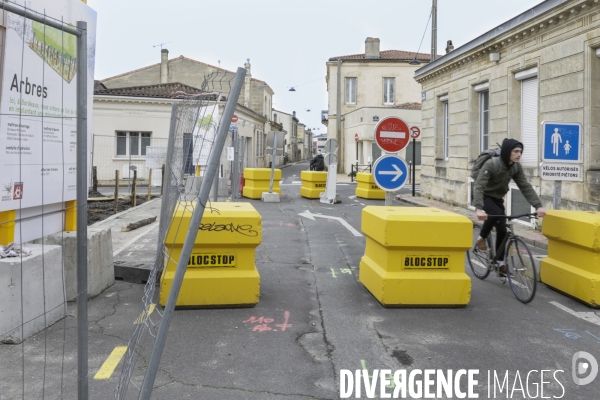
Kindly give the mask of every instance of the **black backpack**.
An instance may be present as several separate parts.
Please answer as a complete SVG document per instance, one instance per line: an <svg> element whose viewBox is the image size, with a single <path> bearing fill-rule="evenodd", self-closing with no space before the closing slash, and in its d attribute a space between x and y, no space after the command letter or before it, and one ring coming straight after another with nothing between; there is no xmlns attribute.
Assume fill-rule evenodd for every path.
<svg viewBox="0 0 600 400"><path fill-rule="evenodd" d="M480 154L475 161L470 176L472 179L476 180L483 165L491 158L493 159L494 169L494 173L498 173L499 167L501 148L499 147L493 149L489 149L482 152Z"/></svg>

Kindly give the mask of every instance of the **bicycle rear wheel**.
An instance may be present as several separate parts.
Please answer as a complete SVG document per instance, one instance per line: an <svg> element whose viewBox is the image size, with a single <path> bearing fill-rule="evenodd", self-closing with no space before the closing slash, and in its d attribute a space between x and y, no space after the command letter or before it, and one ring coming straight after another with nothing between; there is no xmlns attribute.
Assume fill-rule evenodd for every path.
<svg viewBox="0 0 600 400"><path fill-rule="evenodd" d="M491 244L492 244L489 236L486 241L488 247L488 251L482 251L477 249L475 245L470 249L466 253L467 259L470 267L474 275L478 278L483 280L489 275L490 271L489 265ZM481 229L481 225L473 223L473 241L474 245L479 236Z"/></svg>
<svg viewBox="0 0 600 400"><path fill-rule="evenodd" d="M528 303L533 300L536 291L537 279L533 256L527 245L519 238L513 238L508 245L505 255L505 260L508 271L508 278L511 288L517 299L523 303Z"/></svg>

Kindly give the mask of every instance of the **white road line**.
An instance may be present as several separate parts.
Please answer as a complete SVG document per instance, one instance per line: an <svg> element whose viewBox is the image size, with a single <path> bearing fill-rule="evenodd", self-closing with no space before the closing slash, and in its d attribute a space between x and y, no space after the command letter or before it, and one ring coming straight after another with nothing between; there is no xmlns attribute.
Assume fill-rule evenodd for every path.
<svg viewBox="0 0 600 400"><path fill-rule="evenodd" d="M357 196L355 195L347 197L350 199L356 199Z"/></svg>
<svg viewBox="0 0 600 400"><path fill-rule="evenodd" d="M484 269L488 269L487 268L484 264L479 261L475 259L471 259L471 261L472 263L477 265Z"/></svg>
<svg viewBox="0 0 600 400"><path fill-rule="evenodd" d="M115 256L136 242L142 237L159 226L159 222L158 220L153 223L153 224L149 225L149 228L142 233L135 237L124 245L118 250L114 252L113 253L113 257Z"/></svg>
<svg viewBox="0 0 600 400"><path fill-rule="evenodd" d="M555 301L552 301L549 303L576 317L600 326L600 317L594 312L578 312L571 309Z"/></svg>
<svg viewBox="0 0 600 400"><path fill-rule="evenodd" d="M339 217L329 216L316 214L312 214L309 210L307 210L302 213L299 213L299 215L310 219L314 221L315 217L320 218L335 220L339 221L342 225L348 229L354 236L358 237L362 237L363 235L354 228L346 221L343 218Z"/></svg>

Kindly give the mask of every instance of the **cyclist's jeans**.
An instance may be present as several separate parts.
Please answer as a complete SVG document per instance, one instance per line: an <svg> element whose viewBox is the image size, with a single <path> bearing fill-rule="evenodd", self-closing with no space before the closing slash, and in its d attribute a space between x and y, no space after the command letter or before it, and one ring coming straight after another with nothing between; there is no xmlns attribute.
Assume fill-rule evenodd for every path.
<svg viewBox="0 0 600 400"><path fill-rule="evenodd" d="M496 254L498 255L497 260L502 262L504 259L504 248L499 248L507 234L506 218L493 217L489 217L484 223L479 235L483 238L487 238L494 226L496 229ZM503 200L490 197L484 195L484 205L483 209L487 214L496 215L504 215L506 214Z"/></svg>

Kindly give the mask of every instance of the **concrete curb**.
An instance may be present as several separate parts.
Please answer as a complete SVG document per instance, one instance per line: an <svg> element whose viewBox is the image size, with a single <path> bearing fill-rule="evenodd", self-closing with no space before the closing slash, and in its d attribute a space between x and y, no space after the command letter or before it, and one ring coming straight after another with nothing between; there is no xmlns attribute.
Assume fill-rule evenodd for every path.
<svg viewBox="0 0 600 400"><path fill-rule="evenodd" d="M133 211L139 210L141 208L156 201L161 199L163 197L157 197L140 205L135 207L132 207L126 210L119 213L113 215L103 220L97 222L89 226L90 227L96 227L104 224L105 223L110 221L121 217L121 216Z"/></svg>

